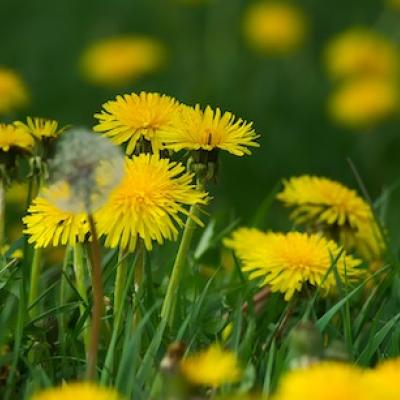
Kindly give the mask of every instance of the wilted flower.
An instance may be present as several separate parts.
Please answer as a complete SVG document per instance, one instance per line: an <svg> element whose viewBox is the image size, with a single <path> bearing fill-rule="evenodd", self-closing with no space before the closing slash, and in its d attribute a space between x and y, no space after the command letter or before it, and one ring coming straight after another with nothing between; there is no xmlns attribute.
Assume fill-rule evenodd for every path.
<svg viewBox="0 0 400 400"><path fill-rule="evenodd" d="M52 200L55 206L62 210L80 213L85 212L92 212L106 202L109 194L119 183L123 175L123 157L120 151L108 140L83 129L76 129L64 135L60 140L57 147L56 155L50 164L52 168L52 185L57 196L53 195Z"/></svg>
<svg viewBox="0 0 400 400"><path fill-rule="evenodd" d="M0 150L4 152L9 152L12 148L21 150L30 151L34 145L34 141L31 135L24 130L11 124L0 124Z"/></svg>
<svg viewBox="0 0 400 400"><path fill-rule="evenodd" d="M285 54L293 51L303 44L306 34L306 21L303 12L295 5L290 3L277 1L259 1L249 6L245 14L244 25L244 33L250 45L259 51L267 54L272 53Z"/></svg>
<svg viewBox="0 0 400 400"><path fill-rule="evenodd" d="M264 233L254 229L242 228L235 231L230 239L225 239L225 245L233 249L242 263L242 270L249 273L249 279L260 279L260 286L269 285L272 291L284 293L285 300L290 300L296 291L300 291L305 283L323 289L323 292L328 292L337 286L334 272L330 270L334 262L340 278L345 283L359 277L360 272L357 268L361 261L345 254L343 250L339 247L332 240L328 240L319 234L310 234L297 232L281 233Z"/></svg>
<svg viewBox="0 0 400 400"><path fill-rule="evenodd" d="M139 78L160 68L165 58L165 50L162 44L157 40L149 37L135 36L123 36L98 41L85 50L81 59L81 66L82 72L88 81L99 85L112 86L124 84Z"/></svg>
<svg viewBox="0 0 400 400"><path fill-rule="evenodd" d="M26 124L20 121L14 122L14 125L18 127L27 131L31 135L37 139L40 140L47 138L54 138L59 136L63 132L65 128L59 128L57 120L53 120L42 118L37 118L27 117L27 122Z"/></svg>
<svg viewBox="0 0 400 400"><path fill-rule="evenodd" d="M134 250L138 239L142 238L148 251L152 248L152 241L155 240L162 245L164 239L175 240L178 234L178 227L184 226L180 214L191 216L185 208L185 205L206 204L206 193L195 189L192 183L193 175L186 172L182 164L159 158L157 155L142 154L131 159L125 158L125 175L120 185L114 190L106 204L100 209L96 215L99 233L106 235L106 245L112 247L119 246L124 249Z"/></svg>
<svg viewBox="0 0 400 400"><path fill-rule="evenodd" d="M398 56L396 46L382 35L369 29L355 28L344 32L333 39L328 45L326 49L326 62L328 71L333 78L366 77L371 77L392 78L397 71L398 65Z"/></svg>
<svg viewBox="0 0 400 400"><path fill-rule="evenodd" d="M227 383L232 383L238 381L241 376L241 369L236 355L231 351L222 349L219 344L215 344L196 354L188 356L181 361L181 371L186 379L191 383L195 385L199 385L217 387Z"/></svg>
<svg viewBox="0 0 400 400"><path fill-rule="evenodd" d="M396 83L391 80L385 80L373 78L360 78L346 83L333 93L328 104L330 116L339 123L352 128L367 128L376 124L388 118L398 111L399 107L399 95Z"/></svg>
<svg viewBox="0 0 400 400"><path fill-rule="evenodd" d="M0 114L6 114L11 112L27 104L28 100L28 93L24 83L17 73L10 69L4 68L0 68Z"/></svg>
<svg viewBox="0 0 400 400"><path fill-rule="evenodd" d="M83 382L81 383L74 383L68 384L55 388L46 389L34 395L31 400L122 400L123 398L118 392L113 389L98 386L92 383Z"/></svg>
<svg viewBox="0 0 400 400"><path fill-rule="evenodd" d="M139 95L134 93L121 96L117 96L115 100L107 102L103 106L103 112L94 115L100 122L93 128L97 132L101 132L116 144L127 143L126 154L131 155L135 150L137 144L142 138L151 145L152 152L157 154L161 147L160 135L167 129L171 127L172 123L175 118L179 108L179 104L174 98L156 93L151 93L141 92Z"/></svg>

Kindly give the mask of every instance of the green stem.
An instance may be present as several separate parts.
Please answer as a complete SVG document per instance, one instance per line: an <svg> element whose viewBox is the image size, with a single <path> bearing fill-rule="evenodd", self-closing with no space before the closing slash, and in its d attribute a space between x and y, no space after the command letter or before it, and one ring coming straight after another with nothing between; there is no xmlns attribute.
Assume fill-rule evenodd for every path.
<svg viewBox="0 0 400 400"><path fill-rule="evenodd" d="M124 297L123 297L126 280L127 271L126 256L127 255L124 250L120 249L119 252L117 268L115 281L114 298L113 312L114 318L114 324L119 324L118 317L119 311L123 304Z"/></svg>
<svg viewBox="0 0 400 400"><path fill-rule="evenodd" d="M198 213L198 209L197 205L192 205L187 219L182 237L172 270L172 272L163 304L161 312L161 317L170 327L173 324L175 316L175 312L180 283L185 264L187 261L188 253L195 228L196 228L196 221L191 217L196 217Z"/></svg>
<svg viewBox="0 0 400 400"><path fill-rule="evenodd" d="M84 261L83 248L81 243L76 243L74 247L74 270L76 281L76 285L79 295L83 301L79 306L81 318L85 315L86 307L88 303L88 299L86 290L85 277L85 270ZM83 328L83 336L84 342L85 352L87 355L88 349L89 340L88 331L88 324L86 321Z"/></svg>
<svg viewBox="0 0 400 400"><path fill-rule="evenodd" d="M4 244L5 228L5 187L4 183L2 179L0 179L0 246L1 248Z"/></svg>
<svg viewBox="0 0 400 400"><path fill-rule="evenodd" d="M99 244L94 220L92 215L88 213L88 218L92 239L90 243L91 256L92 276L93 303L92 318L87 368L86 375L87 379L91 380L95 379L98 352L100 339L101 319L102 320L104 305L104 301L103 296L104 296L102 279L101 258L100 248Z"/></svg>
<svg viewBox="0 0 400 400"><path fill-rule="evenodd" d="M140 307L139 298L142 287L145 259L145 248L143 239L138 239L135 250L136 254L133 267L134 269L134 293L133 306L134 316L132 321L133 327L137 327L140 320Z"/></svg>
<svg viewBox="0 0 400 400"><path fill-rule="evenodd" d="M38 296L40 276L42 264L42 248L35 248L33 254L31 269L31 274L29 294L28 304L30 306L34 303ZM39 305L37 304L31 308L30 315L34 319L38 314L39 309Z"/></svg>

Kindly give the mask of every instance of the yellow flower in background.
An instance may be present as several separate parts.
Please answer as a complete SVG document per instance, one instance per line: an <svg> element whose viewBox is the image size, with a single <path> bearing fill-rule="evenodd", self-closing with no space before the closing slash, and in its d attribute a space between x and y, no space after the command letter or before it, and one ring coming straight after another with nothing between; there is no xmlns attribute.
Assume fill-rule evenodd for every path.
<svg viewBox="0 0 400 400"><path fill-rule="evenodd" d="M267 54L274 53L283 54L292 52L301 46L304 42L307 32L305 14L295 5L290 3L277 1L258 1L248 7L244 17L244 33L247 40L254 49Z"/></svg>
<svg viewBox="0 0 400 400"><path fill-rule="evenodd" d="M364 376L363 383L364 383L363 400L373 400L377 399L382 400L395 400L400 399L400 382L399 378L400 370L400 358L385 360L375 368L367 371Z"/></svg>
<svg viewBox="0 0 400 400"><path fill-rule="evenodd" d="M30 400L123 400L123 397L118 392L113 389L98 386L92 383L83 382L81 383L74 383L68 384L55 388L46 389L34 395Z"/></svg>
<svg viewBox="0 0 400 400"><path fill-rule="evenodd" d="M396 9L399 8L400 10L400 0L387 0L388 5Z"/></svg>
<svg viewBox="0 0 400 400"><path fill-rule="evenodd" d="M276 400L366 400L362 395L362 371L353 365L335 362L324 362L319 364L314 364L310 367L305 369L299 369L286 373L280 380L276 393L271 399ZM375 400L381 399L379 396Z"/></svg>
<svg viewBox="0 0 400 400"><path fill-rule="evenodd" d="M58 122L56 120L52 120L43 118L37 118L27 117L27 121L26 124L20 121L14 122L14 125L20 128L25 130L34 137L39 140L47 138L54 138L59 136L63 132L65 128L59 128Z"/></svg>
<svg viewBox="0 0 400 400"><path fill-rule="evenodd" d="M328 45L325 52L327 68L333 79L365 76L372 77L392 78L397 73L398 63L398 57L396 45L380 34L368 29L357 28L348 30L334 38Z"/></svg>
<svg viewBox="0 0 400 400"><path fill-rule="evenodd" d="M192 182L193 175L186 172L182 164L159 158L155 155L142 154L131 159L125 158L125 174L121 184L114 190L107 203L96 213L96 218L99 234L106 236L106 246L113 247L119 246L133 251L139 238L143 239L145 245L148 250L152 250L152 241L156 241L161 245L165 239L176 240L178 233L177 227L184 226L180 214L188 215L185 205L206 204L206 193L196 190Z"/></svg>
<svg viewBox="0 0 400 400"><path fill-rule="evenodd" d="M297 224L311 225L340 240L348 250L354 246L365 259L376 259L380 257L384 249L383 239L377 225L370 205L358 195L356 191L350 189L340 183L324 177L304 175L285 180L283 190L277 195L277 199L281 201L287 207L291 207L295 210L291 213L291 219Z"/></svg>
<svg viewBox="0 0 400 400"><path fill-rule="evenodd" d="M390 117L399 110L399 94L397 85L395 81L370 78L361 78L345 83L332 94L328 104L328 110L333 120L345 126L352 128L367 128L376 124Z"/></svg>
<svg viewBox="0 0 400 400"><path fill-rule="evenodd" d="M130 156L135 150L136 145L142 137L151 144L154 153L158 152L161 146L160 135L164 130L171 127L173 121L179 108L179 104L174 98L156 93L150 93L142 92L139 94L126 94L122 96L117 96L115 100L109 101L103 105L103 111L95 115L99 122L94 128L94 131L103 133L107 137L111 139L117 145L127 143L126 152Z"/></svg>
<svg viewBox="0 0 400 400"><path fill-rule="evenodd" d="M0 124L0 150L7 153L10 149L15 148L28 151L32 149L34 145L34 141L31 135L24 130L11 124Z"/></svg>
<svg viewBox="0 0 400 400"><path fill-rule="evenodd" d="M29 98L27 90L24 83L20 77L17 73L10 69L0 67L0 114L6 114L11 112L24 106L28 103Z"/></svg>
<svg viewBox="0 0 400 400"><path fill-rule="evenodd" d="M233 249L242 263L242 270L249 273L249 279L256 279L261 278L260 286L269 285L272 291L283 293L286 301L290 300L296 291L301 291L303 284L309 284L316 287L322 287L324 294L336 287L335 274L330 269L335 260L339 276L343 282L351 281L359 277L361 273L357 268L361 261L345 254L343 250L334 242L318 234L310 234L297 232L281 233L264 233L254 229L240 228L234 232L231 238L225 240L225 245Z"/></svg>
<svg viewBox="0 0 400 400"><path fill-rule="evenodd" d="M133 36L124 36L100 40L89 47L83 52L81 59L81 69L83 74L88 81L98 85L111 86L116 86L128 83L141 77L146 74L156 71L161 67L165 59L165 50L163 45L158 40L149 37Z"/></svg>
<svg viewBox="0 0 400 400"><path fill-rule="evenodd" d="M191 150L202 150L211 151L215 149L224 150L230 153L238 156L242 156L246 154L251 154L249 147L260 147L256 140L259 136L255 133L251 123L236 118L232 113L228 112L222 113L218 107L215 111L208 105L203 112L198 104L194 107L181 106L180 113L176 115L175 121L174 125L160 134L160 139L164 144L167 149L171 149L177 151L184 149Z"/></svg>
<svg viewBox="0 0 400 400"><path fill-rule="evenodd" d="M23 232L29 236L28 242L34 244L35 248L64 245L74 246L76 242L84 242L84 241L89 232L89 226L84 213L77 214L72 212L62 211L54 205L53 199L59 195L57 187L51 187L44 191L43 196L39 196L34 199L28 210L28 215L23 218L23 222L27 228Z"/></svg>
<svg viewBox="0 0 400 400"><path fill-rule="evenodd" d="M219 344L215 344L196 354L188 356L181 361L181 371L186 379L193 384L206 386L217 387L227 383L233 383L239 380L241 376L241 369L236 355L231 351L222 349Z"/></svg>

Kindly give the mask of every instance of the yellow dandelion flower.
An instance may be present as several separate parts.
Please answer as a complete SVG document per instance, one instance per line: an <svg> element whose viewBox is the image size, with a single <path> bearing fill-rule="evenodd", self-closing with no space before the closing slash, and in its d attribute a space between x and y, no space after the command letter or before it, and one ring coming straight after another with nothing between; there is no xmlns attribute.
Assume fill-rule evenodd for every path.
<svg viewBox="0 0 400 400"><path fill-rule="evenodd" d="M14 125L20 128L25 130L34 137L39 140L47 138L52 138L57 137L63 132L65 128L59 128L58 122L56 120L52 120L43 118L37 118L27 117L27 122L26 124L20 121L14 122Z"/></svg>
<svg viewBox="0 0 400 400"><path fill-rule="evenodd" d="M191 184L193 175L186 172L182 164L159 158L155 155L142 154L131 159L125 158L125 174L121 183L112 193L108 201L96 214L99 234L106 236L106 246L127 248L133 252L138 238L142 238L148 251L152 249L152 241L156 240L161 245L165 239L176 240L178 233L177 225L180 228L183 224L180 214L189 215L184 205L205 204L206 200L206 193L199 191Z"/></svg>
<svg viewBox="0 0 400 400"><path fill-rule="evenodd" d="M325 52L327 69L331 76L336 79L343 78L366 76L373 76L386 78L391 77L395 74L398 66L398 58L396 46L383 36L378 33L368 29L356 28L342 33L336 37L328 44Z"/></svg>
<svg viewBox="0 0 400 400"><path fill-rule="evenodd" d="M181 362L181 371L187 380L193 384L206 386L217 387L227 383L232 383L238 381L241 376L241 369L236 355L230 351L222 349L219 344L214 344L203 351L185 358Z"/></svg>
<svg viewBox="0 0 400 400"><path fill-rule="evenodd" d="M261 1L253 4L246 11L244 21L244 33L250 45L256 50L265 53L276 53L285 54L293 51L303 44L306 36L306 20L304 14L298 7L293 4L277 1Z"/></svg>
<svg viewBox="0 0 400 400"><path fill-rule="evenodd" d="M160 138L166 148L178 151L183 149L211 151L215 149L225 150L232 154L239 156L251 153L248 147L257 147L260 145L255 141L259 136L254 131L251 123L236 118L231 112L223 112L218 108L214 111L211 107L207 106L203 112L198 104L194 107L181 106L180 113L176 115L175 125L168 130L166 130L160 134Z"/></svg>
<svg viewBox="0 0 400 400"><path fill-rule="evenodd" d="M86 382L80 383L73 383L54 388L47 389L37 393L30 400L121 400L123 399L121 395L113 389L98 386L94 384Z"/></svg>
<svg viewBox="0 0 400 400"><path fill-rule="evenodd" d="M396 400L400 398L400 383L399 379L400 367L400 358L396 358L387 360L381 363L374 369L366 371L363 381L364 387L363 400L372 400L376 399L383 400Z"/></svg>
<svg viewBox="0 0 400 400"><path fill-rule="evenodd" d="M121 96L117 96L115 100L107 102L103 106L103 112L94 115L100 122L94 127L94 131L101 132L112 140L115 144L119 145L127 142L126 153L130 156L134 151L137 143L139 139L143 138L151 143L154 153L158 152L161 146L160 133L169 128L172 124L173 119L179 108L179 103L174 99L168 96L155 93L151 93L141 92L139 95L134 93Z"/></svg>
<svg viewBox="0 0 400 400"><path fill-rule="evenodd" d="M10 69L4 68L0 68L0 114L6 114L11 112L19 108L24 106L28 101L28 93L24 83L17 73Z"/></svg>
<svg viewBox="0 0 400 400"><path fill-rule="evenodd" d="M78 214L71 212L61 210L54 205L57 201L52 201L59 196L59 187L53 186L44 191L43 196L38 196L32 203L28 210L28 215L23 218L23 222L27 228L23 232L29 236L28 242L34 244L35 248L64 245L73 245L78 242L84 242L85 239L89 232L89 225L86 219L86 214L82 213Z"/></svg>
<svg viewBox="0 0 400 400"><path fill-rule="evenodd" d="M353 365L335 362L325 362L318 364L314 364L308 368L291 371L284 375L279 383L278 388L273 400L350 400L365 400L362 396L362 371Z"/></svg>
<svg viewBox="0 0 400 400"><path fill-rule="evenodd" d="M342 242L348 250L355 246L360 254L369 260L379 258L384 249L383 239L375 220L371 207L355 191L348 188L340 183L327 178L305 175L297 177L284 181L284 189L277 195L277 199L283 202L285 206L295 208L290 218L297 224L310 224L330 233Z"/></svg>
<svg viewBox="0 0 400 400"><path fill-rule="evenodd" d="M34 145L34 141L31 135L24 130L15 126L11 124L0 124L0 150L6 152L13 148L17 148L22 150L26 150L30 151Z"/></svg>
<svg viewBox="0 0 400 400"><path fill-rule="evenodd" d="M310 234L297 232L281 233L264 233L254 229L242 228L235 231L230 239L225 239L225 245L233 249L242 263L242 270L249 273L249 279L256 279L261 278L260 286L269 285L272 291L284 293L285 300L290 300L296 291L300 291L305 283L317 287L321 287L325 293L336 287L335 274L330 269L334 261L339 275L343 282L357 278L360 274L357 266L362 262L345 254L332 240L328 240L319 234Z"/></svg>
<svg viewBox="0 0 400 400"><path fill-rule="evenodd" d="M350 128L366 128L374 125L388 118L399 110L399 94L396 85L394 81L371 78L360 78L346 83L334 92L328 102L328 110L330 115L334 121Z"/></svg>
<svg viewBox="0 0 400 400"><path fill-rule="evenodd" d="M122 85L137 79L144 75L155 71L161 67L165 59L165 50L163 45L157 40L149 37L135 36L124 36L101 40L93 44L83 52L81 59L81 69L84 76L88 81L98 85L113 86Z"/></svg>

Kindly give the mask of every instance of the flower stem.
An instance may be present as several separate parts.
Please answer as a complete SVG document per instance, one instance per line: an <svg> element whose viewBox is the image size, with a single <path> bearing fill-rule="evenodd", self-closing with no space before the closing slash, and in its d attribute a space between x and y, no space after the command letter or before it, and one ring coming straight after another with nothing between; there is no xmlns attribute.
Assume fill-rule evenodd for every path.
<svg viewBox="0 0 400 400"><path fill-rule="evenodd" d="M119 311L123 304L123 299L124 289L126 281L127 270L126 257L126 252L122 249L120 249L119 252L117 268L115 281L114 298L113 312L114 320L114 324L119 323L118 318Z"/></svg>
<svg viewBox="0 0 400 400"><path fill-rule="evenodd" d="M91 214L88 214L88 218L92 239L90 243L91 256L92 276L93 303L92 318L88 356L88 359L86 375L87 379L92 380L95 378L97 359L100 337L101 321L103 314L104 303L103 296L103 290L102 277L100 248L98 240L97 233L93 217Z"/></svg>
<svg viewBox="0 0 400 400"><path fill-rule="evenodd" d="M196 223L193 218L197 216L198 212L198 208L197 205L192 205L187 219L182 237L172 270L166 294L161 311L161 317L170 327L173 324L175 316L176 303L181 279L185 264L187 260L188 252L196 225Z"/></svg>
<svg viewBox="0 0 400 400"><path fill-rule="evenodd" d="M5 227L5 187L4 183L2 179L0 179L0 247L3 247L4 243Z"/></svg>
<svg viewBox="0 0 400 400"><path fill-rule="evenodd" d="M42 260L42 248L35 248L33 254L31 269L31 274L29 294L28 304L30 306L34 303L38 296L39 284L41 270ZM33 318L37 316L38 310L38 303L31 308L30 315Z"/></svg>

